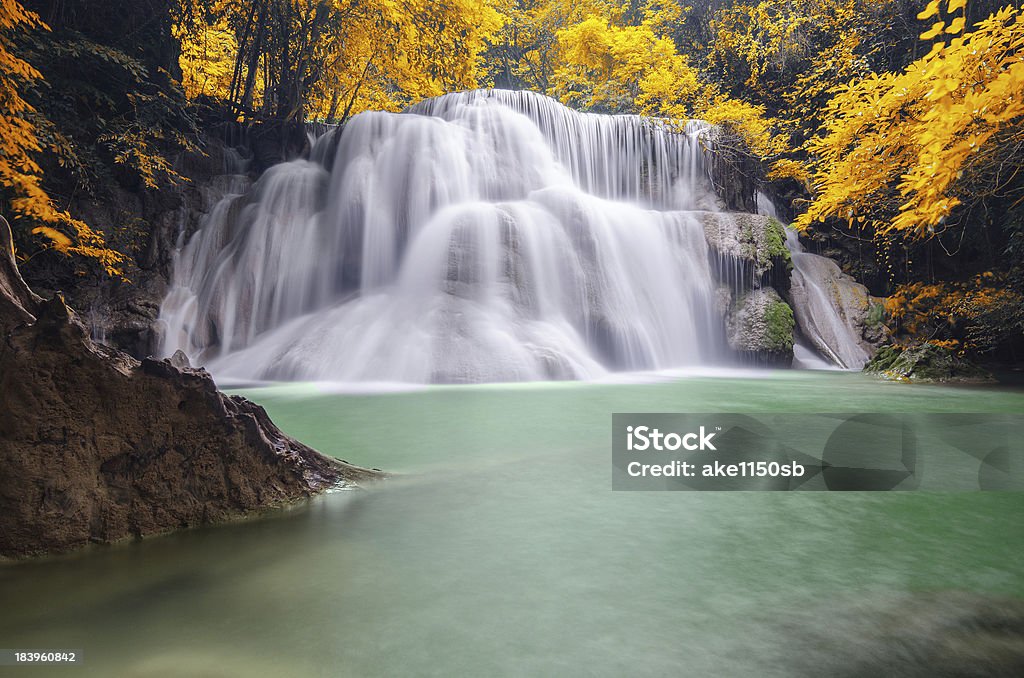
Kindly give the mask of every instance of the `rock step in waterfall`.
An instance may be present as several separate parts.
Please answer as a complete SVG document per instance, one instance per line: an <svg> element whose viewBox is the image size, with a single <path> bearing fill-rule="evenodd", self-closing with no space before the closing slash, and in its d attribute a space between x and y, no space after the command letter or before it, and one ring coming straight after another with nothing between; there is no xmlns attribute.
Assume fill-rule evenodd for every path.
<svg viewBox="0 0 1024 678"><path fill-rule="evenodd" d="M734 363L740 356L786 363L792 358L793 314L773 286L788 294L786 236L770 217L725 213L708 177L708 154L713 153L714 129L696 121L680 127L635 116L608 116L573 112L547 97L527 92L477 90L430 99L401 114L366 112L317 140L309 157L271 167L245 195L230 195L216 205L177 255L171 290L161 309L164 354L180 350L219 376L240 379L433 382L468 382L597 378L611 370L645 370ZM830 348L835 337L819 330L814 335ZM845 361L843 348L825 354ZM817 319L821 309L795 315Z"/></svg>

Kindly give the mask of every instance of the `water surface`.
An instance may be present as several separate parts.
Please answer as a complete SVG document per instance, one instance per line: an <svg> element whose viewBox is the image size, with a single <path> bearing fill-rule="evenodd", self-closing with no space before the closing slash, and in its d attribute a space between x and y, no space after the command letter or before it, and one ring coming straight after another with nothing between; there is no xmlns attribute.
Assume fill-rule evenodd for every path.
<svg viewBox="0 0 1024 678"><path fill-rule="evenodd" d="M973 605L978 596L1010 599L1024 596L1024 501L1017 493L691 493L610 491L611 412L1024 411L1024 391L999 388L946 388L883 383L849 373L765 372L758 374L610 384L559 383L427 388L409 392L345 393L323 385L299 384L246 390L284 430L327 454L400 473L398 478L367 490L336 493L264 518L89 551L70 557L0 568L0 647L80 647L86 663L65 673L81 676L663 676L805 675L800 659L814 653L819 675L836 675L826 664L847 649L869 656L883 643L872 635L884 618L890 636ZM23 671L48 676L53 668Z"/></svg>

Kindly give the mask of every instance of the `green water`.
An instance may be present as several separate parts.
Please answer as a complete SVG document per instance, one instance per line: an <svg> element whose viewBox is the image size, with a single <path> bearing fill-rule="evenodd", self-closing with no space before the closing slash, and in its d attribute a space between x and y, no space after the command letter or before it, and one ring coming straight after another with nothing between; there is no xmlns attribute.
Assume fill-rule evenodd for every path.
<svg viewBox="0 0 1024 678"><path fill-rule="evenodd" d="M554 384L432 388L417 392L355 395L329 392L312 384L248 390L285 431L330 455L400 473L400 477L365 491L338 492L266 518L94 550L71 557L0 568L0 647L80 648L86 660L79 668L20 669L22 674L105 676L758 676L838 675L827 663L845 647L870 655L877 611L898 628L900 609L917 610L921 596L955 591L1005 598L1024 597L1024 495L1013 493L757 493L611 492L609 431L612 412L877 412L881 411L1024 412L1024 392L997 388L946 388L880 383L854 373L764 373L761 378L692 378L648 384Z"/></svg>

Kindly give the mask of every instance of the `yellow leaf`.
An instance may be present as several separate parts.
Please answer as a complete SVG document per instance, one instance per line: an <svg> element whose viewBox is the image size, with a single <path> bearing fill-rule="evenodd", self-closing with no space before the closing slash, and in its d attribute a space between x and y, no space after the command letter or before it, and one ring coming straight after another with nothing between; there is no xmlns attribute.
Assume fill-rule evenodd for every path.
<svg viewBox="0 0 1024 678"><path fill-rule="evenodd" d="M930 30L920 35L920 40L930 40L941 34L945 26L945 22L940 21L933 24Z"/></svg>
<svg viewBox="0 0 1024 678"><path fill-rule="evenodd" d="M55 249L62 252L67 250L71 246L72 242L70 238L60 231L50 227L44 226L40 226L33 229L31 233L42 235L51 241Z"/></svg>
<svg viewBox="0 0 1024 678"><path fill-rule="evenodd" d="M959 33L963 30L965 23L965 17L957 17L952 21L950 25L945 32L948 34L955 34Z"/></svg>
<svg viewBox="0 0 1024 678"><path fill-rule="evenodd" d="M932 0L921 13L917 14L917 19L924 20L929 18L938 14L939 8L939 0ZM955 3L957 0L953 0Z"/></svg>

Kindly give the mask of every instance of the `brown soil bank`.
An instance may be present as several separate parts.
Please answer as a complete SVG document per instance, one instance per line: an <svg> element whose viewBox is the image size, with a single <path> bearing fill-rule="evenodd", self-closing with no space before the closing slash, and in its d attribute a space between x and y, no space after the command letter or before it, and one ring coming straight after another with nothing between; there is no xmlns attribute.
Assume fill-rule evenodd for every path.
<svg viewBox="0 0 1024 678"><path fill-rule="evenodd" d="M206 371L191 369L183 360L136 360L121 352L90 342L87 331L59 296L46 302L27 289L14 262L9 225L0 217L0 557L16 557L60 552L97 542L109 542L229 519L258 509L284 504L335 486L373 478L378 474L330 459L283 434L260 407L240 397L220 394Z"/></svg>

